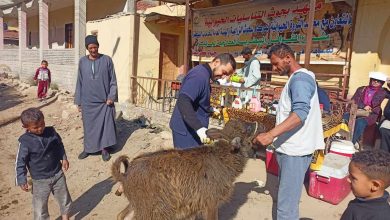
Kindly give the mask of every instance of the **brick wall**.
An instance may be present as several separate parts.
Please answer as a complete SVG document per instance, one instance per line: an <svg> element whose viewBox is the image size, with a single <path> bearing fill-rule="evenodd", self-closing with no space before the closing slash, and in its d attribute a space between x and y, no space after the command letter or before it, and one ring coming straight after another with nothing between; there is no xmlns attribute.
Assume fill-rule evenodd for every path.
<svg viewBox="0 0 390 220"><path fill-rule="evenodd" d="M54 50L43 50L43 59L47 60L49 64L49 68L52 73L52 81L57 84L60 88L65 89L73 93L75 89L76 78L77 76L76 72L75 57L75 53L73 49L56 49Z"/></svg>
<svg viewBox="0 0 390 220"><path fill-rule="evenodd" d="M34 76L35 72L36 69L40 66L39 51L40 50L32 49L25 49L27 50L22 50L22 64L21 62L22 67L21 72L19 76L22 81L30 82Z"/></svg>
<svg viewBox="0 0 390 220"><path fill-rule="evenodd" d="M0 50L0 72L14 75L18 75L19 70L18 53L18 49L9 49L5 50Z"/></svg>
<svg viewBox="0 0 390 220"><path fill-rule="evenodd" d="M73 93L75 89L76 78L77 76L76 71L76 67L74 59L75 55L73 49L57 49L55 50L43 50L43 59L47 60L49 64L49 68L52 73L52 82L56 83L59 87L59 88L67 90ZM18 61L19 49L7 49L5 50L0 50L0 72L6 72L14 75L18 75L21 80L28 82L34 77L35 71L40 65L41 60L39 54L39 50L33 50L27 49L22 51L22 67L20 73L19 66L19 59Z"/></svg>

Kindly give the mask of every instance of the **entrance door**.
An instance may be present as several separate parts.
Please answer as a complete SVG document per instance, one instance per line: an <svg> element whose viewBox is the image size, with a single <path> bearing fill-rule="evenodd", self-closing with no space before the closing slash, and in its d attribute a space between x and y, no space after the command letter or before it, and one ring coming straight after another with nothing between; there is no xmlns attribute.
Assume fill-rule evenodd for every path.
<svg viewBox="0 0 390 220"><path fill-rule="evenodd" d="M65 24L65 48L73 48L73 23L68 23L70 24Z"/></svg>
<svg viewBox="0 0 390 220"><path fill-rule="evenodd" d="M178 44L179 40L177 35L173 35L161 33L160 40L160 44L159 67L159 79L174 80L175 80L178 74ZM164 86L164 85L160 80L159 85L159 97L161 97L164 91L163 92ZM171 83L167 83L166 86L169 87Z"/></svg>

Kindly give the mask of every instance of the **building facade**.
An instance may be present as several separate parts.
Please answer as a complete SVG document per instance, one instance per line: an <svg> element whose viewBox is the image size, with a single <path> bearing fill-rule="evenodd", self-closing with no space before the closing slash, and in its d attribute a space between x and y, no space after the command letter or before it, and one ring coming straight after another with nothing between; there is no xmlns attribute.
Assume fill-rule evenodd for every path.
<svg viewBox="0 0 390 220"><path fill-rule="evenodd" d="M120 0L111 0L109 5L106 1L91 0L71 0L2 0L0 7L0 24L4 25L3 31L0 31L0 61L3 71L7 70L11 74L18 76L22 81L31 81L36 68L40 66L41 60L47 60L52 73L52 81L70 92L74 91L76 78L77 66L80 57L86 54L84 39L86 35L87 21L100 19L112 14L123 12L127 12L129 2L134 4L134 1ZM13 31L18 33L17 41L6 38Z"/></svg>

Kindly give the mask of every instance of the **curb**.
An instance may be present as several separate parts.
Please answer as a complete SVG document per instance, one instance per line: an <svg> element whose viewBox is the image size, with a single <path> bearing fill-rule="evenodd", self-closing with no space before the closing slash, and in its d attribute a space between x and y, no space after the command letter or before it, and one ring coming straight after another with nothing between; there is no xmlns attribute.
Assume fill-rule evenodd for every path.
<svg viewBox="0 0 390 220"><path fill-rule="evenodd" d="M35 107L39 109L40 109L51 104L57 100L59 95L57 92L52 98L48 99L46 103L41 103L37 106L32 106L30 107ZM14 122L20 119L20 115L15 115L17 116L11 116L11 117L4 120L0 121L0 127L2 127Z"/></svg>

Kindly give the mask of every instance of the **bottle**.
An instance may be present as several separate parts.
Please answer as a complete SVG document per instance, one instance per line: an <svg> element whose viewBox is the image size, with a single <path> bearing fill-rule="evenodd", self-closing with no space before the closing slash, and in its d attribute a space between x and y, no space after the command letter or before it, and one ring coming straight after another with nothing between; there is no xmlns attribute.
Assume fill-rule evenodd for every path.
<svg viewBox="0 0 390 220"><path fill-rule="evenodd" d="M253 112L259 112L261 109L261 104L259 100L255 97L252 97L249 103L249 110Z"/></svg>
<svg viewBox="0 0 390 220"><path fill-rule="evenodd" d="M238 109L242 109L242 104L241 100L239 96L236 96L236 97L233 102L232 104L232 108Z"/></svg>

